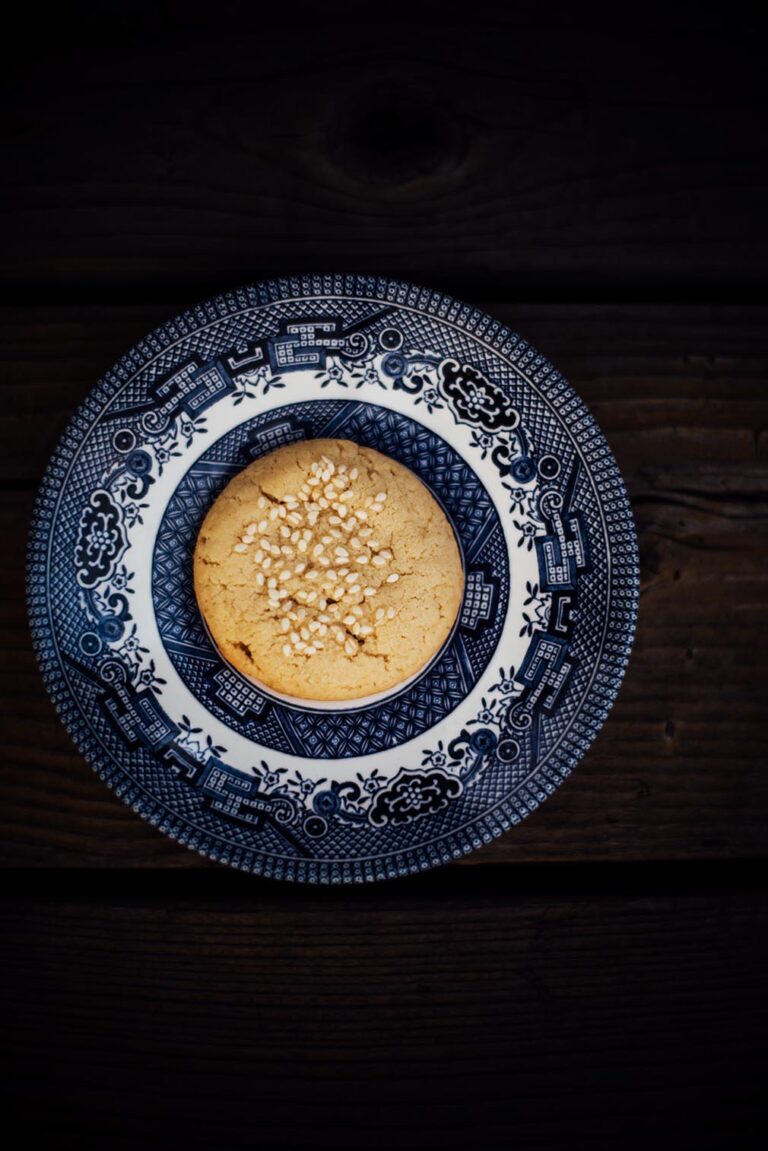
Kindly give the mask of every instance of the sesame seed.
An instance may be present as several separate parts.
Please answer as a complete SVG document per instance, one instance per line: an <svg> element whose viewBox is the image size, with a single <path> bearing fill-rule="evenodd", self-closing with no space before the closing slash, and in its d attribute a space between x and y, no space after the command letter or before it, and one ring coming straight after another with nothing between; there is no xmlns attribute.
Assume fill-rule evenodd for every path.
<svg viewBox="0 0 768 1151"><path fill-rule="evenodd" d="M346 633L341 629L336 629L334 633L334 637L339 644L344 644L346 640Z"/></svg>
<svg viewBox="0 0 768 1151"><path fill-rule="evenodd" d="M345 566L339 568L337 573L339 578L343 578L347 576L349 572L349 568Z"/></svg>
<svg viewBox="0 0 768 1151"><path fill-rule="evenodd" d="M280 623L281 631L286 632L290 630L290 620L287 618L283 618Z"/></svg>
<svg viewBox="0 0 768 1151"><path fill-rule="evenodd" d="M382 608L377 608L375 614L375 620L378 621L382 620L385 616L385 610Z"/></svg>
<svg viewBox="0 0 768 1151"><path fill-rule="evenodd" d="M307 541L303 539L299 539L297 542L297 547L300 553L305 553L307 550Z"/></svg>
<svg viewBox="0 0 768 1151"><path fill-rule="evenodd" d="M239 543L234 545L234 551L238 553L243 553L248 550L248 546L243 543Z"/></svg>
<svg viewBox="0 0 768 1151"><path fill-rule="evenodd" d="M258 533L265 533L268 529L268 519L264 518L258 523L257 527Z"/></svg>
<svg viewBox="0 0 768 1151"><path fill-rule="evenodd" d="M368 597L370 598L376 594L376 589L372 587L368 586L368 587L364 588L363 592L364 596Z"/></svg>
<svg viewBox="0 0 768 1151"><path fill-rule="evenodd" d="M352 481L358 478L359 472L357 468L353 467L349 472L349 476Z"/></svg>
<svg viewBox="0 0 768 1151"><path fill-rule="evenodd" d="M355 562L361 565L366 565L369 561L369 556L362 554L355 557Z"/></svg>
<svg viewBox="0 0 768 1151"><path fill-rule="evenodd" d="M316 647L312 645L307 645L304 654L309 655L314 655L316 651Z"/></svg>
<svg viewBox="0 0 768 1151"><path fill-rule="evenodd" d="M319 578L319 572L314 569L310 569L306 574L305 578L308 580L313 581Z"/></svg>
<svg viewBox="0 0 768 1151"><path fill-rule="evenodd" d="M269 512L269 520L272 521L276 520L278 517L278 510L276 507L272 507Z"/></svg>
<svg viewBox="0 0 768 1151"><path fill-rule="evenodd" d="M327 509L329 505L329 501L324 498L326 497L320 497L317 502L319 507L323 509Z"/></svg>
<svg viewBox="0 0 768 1151"><path fill-rule="evenodd" d="M350 572L345 575L345 582L349 584L353 584L360 579L360 574L357 572Z"/></svg>
<svg viewBox="0 0 768 1151"><path fill-rule="evenodd" d="M294 644L299 642L300 636L298 632L294 630L295 631L291 631L290 636L291 640Z"/></svg>
<svg viewBox="0 0 768 1151"><path fill-rule="evenodd" d="M305 571L307 567L307 563L303 562L298 563L294 568L294 574L301 575Z"/></svg>
<svg viewBox="0 0 768 1151"><path fill-rule="evenodd" d="M296 651L300 653L305 651L307 644L303 641L299 640L295 645Z"/></svg>
<svg viewBox="0 0 768 1151"><path fill-rule="evenodd" d="M385 565L387 561L383 557L379 555L372 556L372 562L374 566L380 567Z"/></svg>
<svg viewBox="0 0 768 1151"><path fill-rule="evenodd" d="M356 509L355 514L358 520L363 521L367 521L368 517L367 512L362 509Z"/></svg>
<svg viewBox="0 0 768 1151"><path fill-rule="evenodd" d="M350 490L342 492L339 496L339 502L349 502L354 499L354 493Z"/></svg>
<svg viewBox="0 0 768 1151"><path fill-rule="evenodd" d="M367 636L373 633L374 629L369 625L361 625L359 630L359 634L363 636Z"/></svg>
<svg viewBox="0 0 768 1151"><path fill-rule="evenodd" d="M282 647L283 654L288 657L293 654L293 650L290 644L284 644Z"/></svg>
<svg viewBox="0 0 768 1151"><path fill-rule="evenodd" d="M264 553L262 549L258 549L255 553L253 558L255 563L261 563L264 558Z"/></svg>
<svg viewBox="0 0 768 1151"><path fill-rule="evenodd" d="M286 539L290 538L291 533L290 528L285 525L280 525L280 537Z"/></svg>
<svg viewBox="0 0 768 1151"><path fill-rule="evenodd" d="M369 538L373 533L373 529L367 526L360 529L360 536L365 539Z"/></svg>
<svg viewBox="0 0 768 1151"><path fill-rule="evenodd" d="M288 545L282 545L280 549L280 553L288 557L292 557L294 553L292 548Z"/></svg>
<svg viewBox="0 0 768 1151"><path fill-rule="evenodd" d="M341 519L338 515L334 515L329 517L329 523L333 525L337 525L341 523Z"/></svg>
<svg viewBox="0 0 768 1151"><path fill-rule="evenodd" d="M351 610L356 616L361 617L363 614L363 608L359 605L355 605Z"/></svg>
<svg viewBox="0 0 768 1151"><path fill-rule="evenodd" d="M265 570L271 566L272 561L270 556L266 556L264 560L262 565Z"/></svg>
<svg viewBox="0 0 768 1151"><path fill-rule="evenodd" d="M257 502L257 506L260 510L267 506L267 500L263 495L259 495Z"/></svg>
<svg viewBox="0 0 768 1151"><path fill-rule="evenodd" d="M400 577L398 573L394 572L387 576L386 582L390 584L394 584L398 581Z"/></svg>
<svg viewBox="0 0 768 1151"><path fill-rule="evenodd" d="M360 635L361 627L360 623L356 621L351 628L352 634L356 636Z"/></svg>
<svg viewBox="0 0 768 1151"><path fill-rule="evenodd" d="M256 522L253 522L248 524L244 530L247 534L255 535L258 530L258 526Z"/></svg>
<svg viewBox="0 0 768 1151"><path fill-rule="evenodd" d="M320 481L315 474L306 481L306 485L311 488L319 485Z"/></svg>
<svg viewBox="0 0 768 1151"><path fill-rule="evenodd" d="M357 644L350 638L346 640L344 646L345 652L349 655L354 655L357 650Z"/></svg>
<svg viewBox="0 0 768 1151"><path fill-rule="evenodd" d="M380 502L383 503L387 498L387 493L383 491L376 494L375 498L376 502Z"/></svg>
<svg viewBox="0 0 768 1151"><path fill-rule="evenodd" d="M309 640L310 636L309 628L305 627L302 627L299 629L301 638L305 640Z"/></svg>
<svg viewBox="0 0 768 1151"><path fill-rule="evenodd" d="M256 583L258 587L263 587L265 583L265 578L262 572L258 572L256 575Z"/></svg>
<svg viewBox="0 0 768 1151"><path fill-rule="evenodd" d="M395 617L396 612L394 607L389 607L386 612L387 618L391 620Z"/></svg>
<svg viewBox="0 0 768 1151"><path fill-rule="evenodd" d="M377 513L383 510L383 505L377 502L375 502L370 505L370 511Z"/></svg>

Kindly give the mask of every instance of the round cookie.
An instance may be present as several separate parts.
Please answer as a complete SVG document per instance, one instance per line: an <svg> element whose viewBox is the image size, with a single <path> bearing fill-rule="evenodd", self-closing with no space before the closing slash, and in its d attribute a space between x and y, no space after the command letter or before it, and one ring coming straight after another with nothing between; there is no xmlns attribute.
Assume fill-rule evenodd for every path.
<svg viewBox="0 0 768 1151"><path fill-rule="evenodd" d="M286 445L253 462L231 480L210 509L199 532L194 555L194 587L201 613L221 654L241 672L284 695L319 701L353 700L381 693L412 677L431 659L451 632L462 599L464 580L460 553L450 523L429 490L412 471L385 455L347 440L318 439Z"/></svg>

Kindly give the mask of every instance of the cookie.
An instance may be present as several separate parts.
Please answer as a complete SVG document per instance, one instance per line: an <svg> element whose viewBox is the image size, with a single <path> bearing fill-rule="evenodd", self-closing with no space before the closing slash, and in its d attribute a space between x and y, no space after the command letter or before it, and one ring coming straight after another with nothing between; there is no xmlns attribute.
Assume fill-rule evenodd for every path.
<svg viewBox="0 0 768 1151"><path fill-rule="evenodd" d="M253 462L231 480L210 509L199 532L194 555L194 586L200 611L221 654L240 672L281 694L315 701L346 701L383 693L415 675L438 651L452 630L462 600L464 581L461 557L450 522L424 483L405 466L372 449L341 439L316 439L283 446Z"/></svg>

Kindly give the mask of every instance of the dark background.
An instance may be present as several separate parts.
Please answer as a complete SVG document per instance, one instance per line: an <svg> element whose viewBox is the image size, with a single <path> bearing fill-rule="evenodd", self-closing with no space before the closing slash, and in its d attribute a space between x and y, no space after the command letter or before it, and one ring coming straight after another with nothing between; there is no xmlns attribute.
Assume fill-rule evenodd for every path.
<svg viewBox="0 0 768 1151"><path fill-rule="evenodd" d="M31 5L5 37L3 63L0 476L2 951L4 1125L18 1114L27 1140L40 1130L62 1147L212 1146L382 1148L744 1148L759 1145L765 1065L766 857L766 539L768 535L768 420L766 68L760 35L732 6L717 19L672 5L657 17L640 7L597 19L581 9L468 7L458 22L441 5L260 10L218 2L197 15L189 6L82 5L48 13ZM570 379L603 427L627 480L640 537L643 576L636 647L615 709L583 763L557 794L522 826L458 864L415 879L363 890L300 890L221 869L160 836L106 790L72 747L45 694L28 641L24 603L24 544L35 488L67 417L97 379L136 339L186 306L250 280L297 271L376 271L440 288L489 311L538 346Z"/></svg>

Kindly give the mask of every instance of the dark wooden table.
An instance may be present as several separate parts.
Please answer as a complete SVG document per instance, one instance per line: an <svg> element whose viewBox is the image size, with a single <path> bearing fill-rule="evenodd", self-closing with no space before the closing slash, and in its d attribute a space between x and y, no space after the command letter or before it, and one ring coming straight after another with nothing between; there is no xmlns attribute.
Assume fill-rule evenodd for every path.
<svg viewBox="0 0 768 1151"><path fill-rule="evenodd" d="M100 6L28 15L5 55L0 463L2 534L2 909L4 1112L64 1147L315 1147L323 1137L339 1148L445 1147L742 1148L758 1145L763 1116L766 943L766 734L768 474L768 257L765 69L757 35L731 15L709 24L699 12L630 27L529 13L456 25L437 7L427 19L393 7L370 24L288 12L269 27L222 2L202 17L112 4L109 29ZM244 876L206 862L152 830L103 787L70 743L46 695L31 651L24 609L24 538L40 473L71 411L114 360L149 329L209 294L270 275L312 270L370 270L440 287L489 311L537 345L570 378L603 427L628 482L641 542L643 577L637 642L620 696L598 740L566 785L522 826L461 863L415 879L363 890L305 891Z"/></svg>

